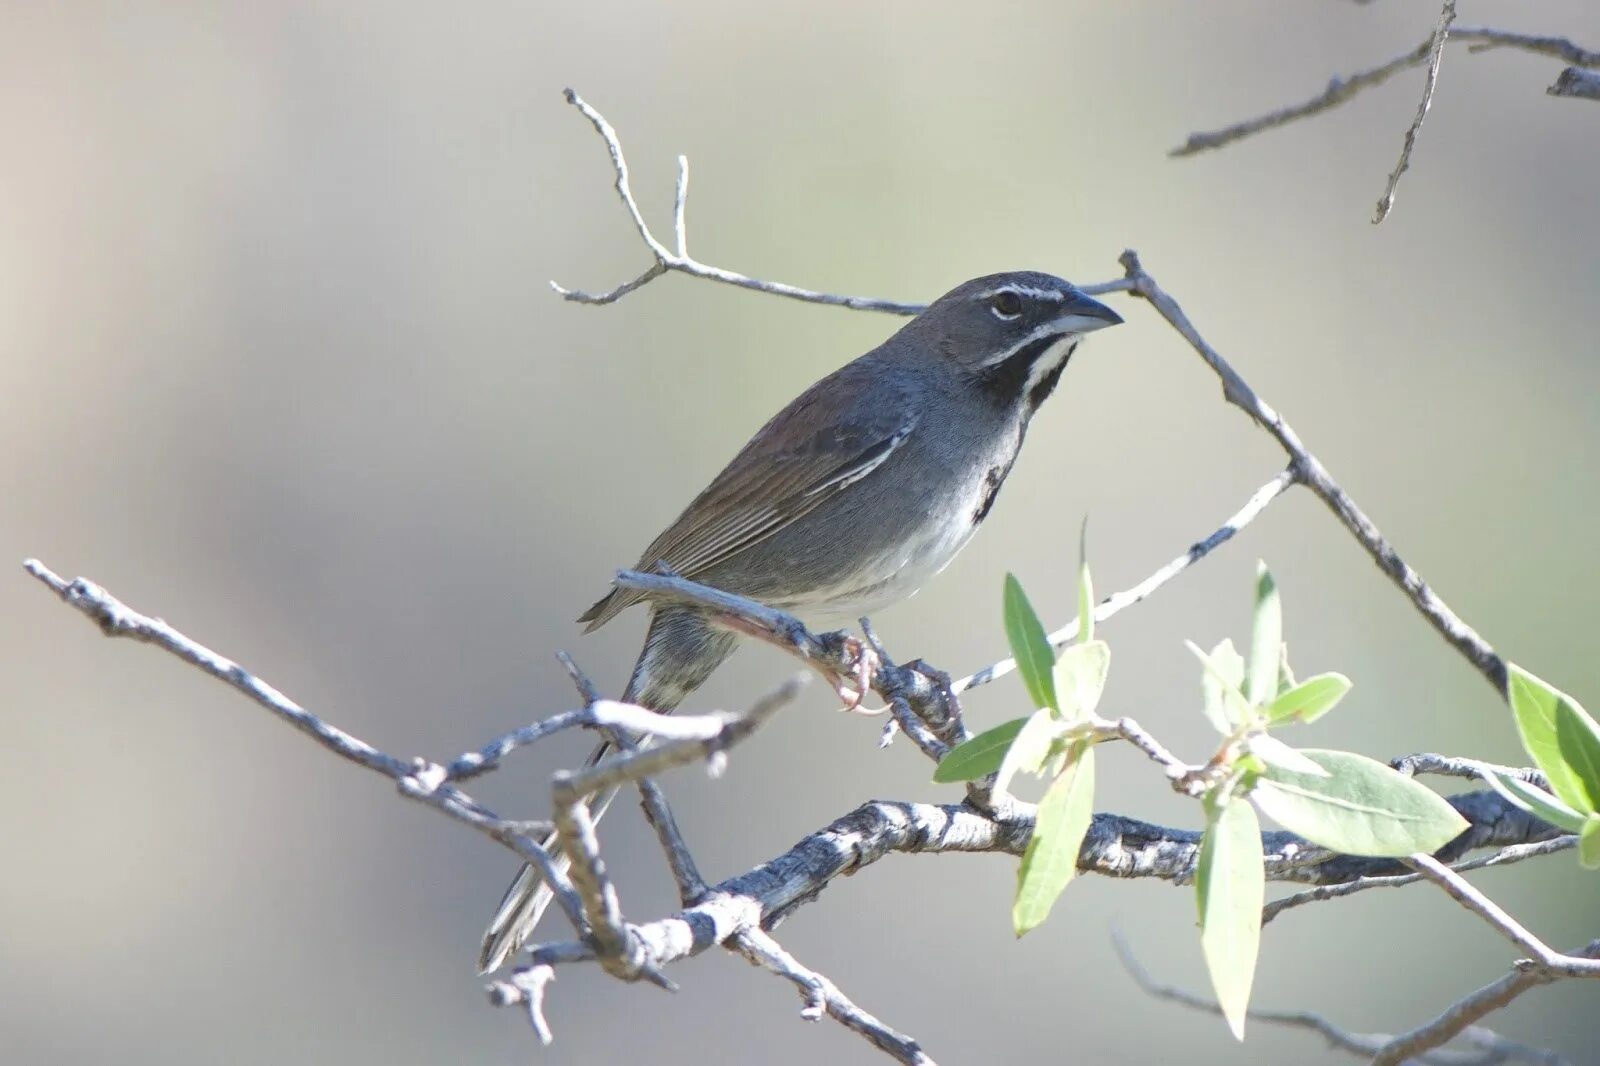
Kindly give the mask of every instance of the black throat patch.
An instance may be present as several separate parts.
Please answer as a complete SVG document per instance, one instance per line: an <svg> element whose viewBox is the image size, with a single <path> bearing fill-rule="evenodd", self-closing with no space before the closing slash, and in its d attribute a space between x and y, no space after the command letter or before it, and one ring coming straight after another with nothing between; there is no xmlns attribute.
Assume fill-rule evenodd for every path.
<svg viewBox="0 0 1600 1066"><path fill-rule="evenodd" d="M1077 345L1073 341L1059 364L1030 388L1026 388L1030 372L1035 364L1050 348L1061 340L1060 334L1032 341L1006 359L982 370L977 380L979 389L998 406L1009 408L1019 403L1025 404L1024 416L1030 416L1054 390L1066 365Z"/></svg>

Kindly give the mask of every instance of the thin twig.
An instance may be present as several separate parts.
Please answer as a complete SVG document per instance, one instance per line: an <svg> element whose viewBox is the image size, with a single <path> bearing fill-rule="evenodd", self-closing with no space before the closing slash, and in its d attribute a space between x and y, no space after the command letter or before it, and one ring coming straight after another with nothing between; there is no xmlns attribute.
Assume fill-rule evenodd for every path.
<svg viewBox="0 0 1600 1066"><path fill-rule="evenodd" d="M1221 380L1225 400L1241 409L1276 440L1288 456L1300 480L1318 496L1435 629L1480 672L1504 699L1506 688L1506 666L1494 649L1438 597L1415 570L1405 563L1374 524L1329 473L1277 411L1258 396L1217 351L1199 333L1174 299L1166 293L1143 268L1136 252L1128 250L1120 257L1136 294L1146 299L1195 350Z"/></svg>
<svg viewBox="0 0 1600 1066"><path fill-rule="evenodd" d="M1397 74L1428 61L1436 38L1431 35L1415 47L1381 64L1345 78L1334 77L1321 93L1301 103L1289 106L1215 130L1192 133L1182 145L1169 151L1169 156L1182 157L1220 148L1258 133L1285 125L1338 107L1364 90L1378 86ZM1564 38L1528 35L1484 27L1454 27L1448 35L1448 41L1472 44L1471 51L1505 47L1556 58L1579 67L1600 67L1600 53L1585 49Z"/></svg>
<svg viewBox="0 0 1600 1066"><path fill-rule="evenodd" d="M1569 956L1551 948L1501 907L1456 872L1430 855L1418 854L1404 859L1405 863L1434 883L1459 904L1479 917L1517 947L1531 956L1537 966L1558 976L1571 977L1600 977L1600 960Z"/></svg>
<svg viewBox="0 0 1600 1066"><path fill-rule="evenodd" d="M582 907L569 879L541 846L524 833L522 823L502 819L446 781L445 768L422 760L406 761L386 753L322 720L243 667L202 645L162 621L137 612L93 582L83 578L66 581L34 558L24 561L24 568L68 604L95 622L106 636L125 638L154 645L236 689L337 756L394 780L401 794L433 808L484 833L540 869L566 915L579 930L584 927Z"/></svg>
<svg viewBox="0 0 1600 1066"><path fill-rule="evenodd" d="M1444 0L1439 21L1430 40L1427 74L1423 93L1415 116L1405 135L1402 150L1395 168L1389 175L1384 194L1377 203L1374 224L1382 223L1392 209L1399 181L1409 167L1411 155L1422 125L1432 104L1442 60L1444 47L1456 15L1456 0Z"/></svg>
<svg viewBox="0 0 1600 1066"><path fill-rule="evenodd" d="M1564 69L1559 75L1556 80L1546 91L1547 95L1553 96L1594 100L1600 100L1600 72L1585 69L1575 66Z"/></svg>
<svg viewBox="0 0 1600 1066"><path fill-rule="evenodd" d="M529 1022L541 1044L548 1046L553 1042L553 1034L544 1013L545 988L555 979L555 971L548 963L519 969L507 979L493 982L486 986L492 1004L501 1007L519 1005L524 1007Z"/></svg>
<svg viewBox="0 0 1600 1066"><path fill-rule="evenodd" d="M1455 1002L1434 1019L1389 1041L1372 1059L1373 1066L1400 1066L1466 1032L1479 1019L1506 1006L1524 992L1560 978L1550 970L1517 965L1504 976ZM1567 958L1589 960L1600 958L1600 939L1567 954Z"/></svg>
<svg viewBox="0 0 1600 1066"><path fill-rule="evenodd" d="M677 251L669 250L652 232L632 194L627 163L616 131L603 116L572 89L566 89L564 98L585 116L606 144L614 169L616 190L654 262L636 277L606 292L593 292L571 289L552 281L552 288L567 301L600 305L612 303L666 273L676 272L767 294L812 303L907 316L919 314L926 304L821 292L780 282L766 281L704 263L688 255L684 215L687 192L688 170L687 158L680 155L674 210L674 232ZM1118 280L1081 286L1082 291L1094 296L1127 289L1126 281Z"/></svg>
<svg viewBox="0 0 1600 1066"><path fill-rule="evenodd" d="M1424 880L1421 874L1411 873L1358 878L1347 882L1321 886L1268 902L1263 909L1262 923L1267 924L1283 911L1311 903L1340 898L1371 889L1404 887ZM1455 863L1450 867L1459 873L1501 865L1505 865L1570 849L1576 846L1578 838L1574 833L1546 840L1508 846L1491 854Z"/></svg>
<svg viewBox="0 0 1600 1066"><path fill-rule="evenodd" d="M1299 480L1294 467L1290 467L1256 490L1241 508L1227 519L1210 535L1190 547L1136 585L1107 597L1094 608L1096 623L1105 622L1123 610L1141 601L1229 540L1261 514L1275 500ZM952 689L958 694L1000 678L1016 670L1015 660L1007 657L953 683ZM1047 637L1054 648L1058 649L1076 641L1078 632L1076 619Z"/></svg>
<svg viewBox="0 0 1600 1066"><path fill-rule="evenodd" d="M1446 756L1435 753L1416 753L1390 761L1391 768L1408 776L1430 774L1477 780L1485 779L1488 773L1517 779L1549 791L1548 781L1542 772L1532 767L1515 767L1475 760Z"/></svg>
<svg viewBox="0 0 1600 1066"><path fill-rule="evenodd" d="M1414 1061L1425 1066L1492 1066L1499 1063L1527 1062L1548 1066L1564 1066L1564 1060L1550 1052L1508 1040L1489 1030L1478 1028L1466 1036L1477 1050L1429 1050L1415 1057ZM1322 1036L1334 1049L1365 1057L1376 1055L1396 1038L1389 1034L1351 1032L1312 1012L1275 1010L1253 1007L1246 1012L1249 1020L1279 1027L1308 1030ZM1133 953L1125 938L1119 933L1112 933L1113 945L1124 968L1146 994L1197 1010L1221 1016L1223 1012L1216 1000L1155 980Z"/></svg>
<svg viewBox="0 0 1600 1066"><path fill-rule="evenodd" d="M679 733L679 739L652 747L641 746L605 759L579 773L558 772L551 783L554 819L562 850L572 861L570 876L580 898L601 965L614 976L631 981L643 975L664 984L655 966L623 923L618 897L599 855L599 842L586 800L598 794L722 752L750 735L796 696L808 677L800 674L760 700L742 715L699 716L701 722L714 722L712 731L699 726ZM660 730L660 722L640 722L649 729ZM673 722L678 720L647 712L647 716ZM591 709L599 709L610 701L599 701Z"/></svg>
<svg viewBox="0 0 1600 1066"><path fill-rule="evenodd" d="M706 885L679 828L663 790L652 778L641 778L637 783L646 820L657 836L679 889L680 901L686 905L696 901L705 890ZM598 689L567 652L556 652L558 658L589 708L603 700ZM629 753L638 747L633 738L626 730L613 728L607 731L617 749Z"/></svg>
<svg viewBox="0 0 1600 1066"><path fill-rule="evenodd" d="M860 1035L896 1061L911 1066L937 1066L914 1039L891 1028L855 1004L826 976L802 964L764 930L744 929L730 938L727 947L757 966L793 982L800 991L804 1004L801 1014L807 1021L816 1021L825 1013Z"/></svg>

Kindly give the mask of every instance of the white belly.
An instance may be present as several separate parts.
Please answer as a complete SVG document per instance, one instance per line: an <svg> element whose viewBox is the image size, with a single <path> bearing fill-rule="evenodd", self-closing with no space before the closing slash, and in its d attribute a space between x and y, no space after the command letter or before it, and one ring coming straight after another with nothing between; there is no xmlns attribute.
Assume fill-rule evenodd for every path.
<svg viewBox="0 0 1600 1066"><path fill-rule="evenodd" d="M840 626L912 597L925 583L946 568L971 538L977 527L970 519L979 508L984 487L980 480L968 491L969 499L940 502L939 511L946 518L936 522L931 513L918 531L893 552L881 552L866 560L853 576L817 592L804 606L793 605L792 610L805 621Z"/></svg>

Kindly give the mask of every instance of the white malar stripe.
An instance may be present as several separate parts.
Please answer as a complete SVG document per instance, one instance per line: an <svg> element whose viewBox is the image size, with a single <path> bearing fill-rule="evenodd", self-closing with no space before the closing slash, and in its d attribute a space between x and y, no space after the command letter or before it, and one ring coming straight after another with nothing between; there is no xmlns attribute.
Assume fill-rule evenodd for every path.
<svg viewBox="0 0 1600 1066"><path fill-rule="evenodd" d="M1106 320L1092 316L1073 314L1061 317L1034 329L1015 344L985 361L981 367L993 366L1005 361L1025 347L1045 337L1057 334L1068 340L1079 338L1084 334L1112 324Z"/></svg>
<svg viewBox="0 0 1600 1066"><path fill-rule="evenodd" d="M1045 350L1030 366L1026 383L1022 391L1023 396L1029 396L1037 385L1046 377L1057 370L1066 359L1075 345L1082 339L1076 334L1064 334L1058 341Z"/></svg>

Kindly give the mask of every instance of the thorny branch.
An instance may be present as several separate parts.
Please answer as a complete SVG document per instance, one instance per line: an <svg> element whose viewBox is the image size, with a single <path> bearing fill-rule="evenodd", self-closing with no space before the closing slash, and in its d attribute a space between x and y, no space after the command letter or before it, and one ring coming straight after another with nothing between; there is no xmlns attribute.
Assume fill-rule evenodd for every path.
<svg viewBox="0 0 1600 1066"><path fill-rule="evenodd" d="M933 1064L917 1043L855 1006L830 980L793 959L770 935L771 929L833 881L893 852L1023 852L1033 825L1033 806L971 786L965 804L869 802L745 874L705 886L653 776L697 759L716 762L793 693L784 689L741 716L673 717L602 699L569 658L562 657L586 705L520 728L444 765L390 756L324 722L243 669L155 619L139 614L84 578L69 583L31 559L26 569L110 634L154 644L240 690L335 754L395 780L403 793L479 830L542 870L576 933L575 940L538 945L527 964L489 988L494 1003L523 1006L542 1042L550 1041L543 1002L556 965L593 959L616 977L672 987L662 971L669 964L717 945L793 982L801 991L807 1019L826 1013L904 1064ZM1291 461L1222 526L1139 584L1104 600L1094 612L1101 622L1141 600L1234 536L1294 484L1305 484L1325 503L1436 629L1503 694L1506 667L1493 650L1430 591L1284 422L1202 338L1178 306L1128 251L1122 279L1085 287L1090 293L1130 292L1148 301L1218 374L1227 401L1240 407L1280 443ZM526 833L534 823L502 820L459 789L459 783L494 769L514 750L579 726L604 730L619 742L619 753L580 774L558 774L552 784L555 823L574 870L570 879ZM628 922L602 862L586 800L596 792L628 781L637 785L679 884L684 910L642 925ZM903 315L918 313L923 305L825 293L748 277L701 263L687 255L687 160L679 158L671 250L655 238L633 198L625 159L615 132L600 114L569 90L566 98L588 118L611 153L617 192L655 262L644 273L604 294L555 289L571 301L608 304L669 271L799 300ZM863 619L869 644L882 660L871 686L894 710L893 723L933 759L967 736L957 694L1011 671L1005 660L958 681L921 661L895 666ZM1102 812L1095 815L1078 859L1081 870L1117 877L1156 877L1183 883L1193 877L1200 835ZM663 598L687 599L719 612L831 676L857 668L841 634L814 635L784 613L670 575L623 572L617 582ZM1450 797L1470 828L1431 860L1439 873L1508 861L1570 846L1570 840L1488 791ZM1342 887L1414 880L1401 863L1327 853L1286 832L1262 834L1267 877L1323 887L1329 899ZM1600 950L1599 943L1571 956L1544 955L1391 1045L1422 1055L1526 988L1571 971ZM1180 789L1193 767L1186 767L1129 718L1101 723L1096 735L1126 740L1147 754ZM1542 51L1588 66L1596 57L1564 42L1457 29L1450 37ZM1469 761L1430 755L1410 757L1413 772L1451 772ZM631 742L634 733L667 741L650 750ZM1057 647L1071 641L1075 623L1050 638ZM1501 849L1485 859L1461 860L1481 847Z"/></svg>

